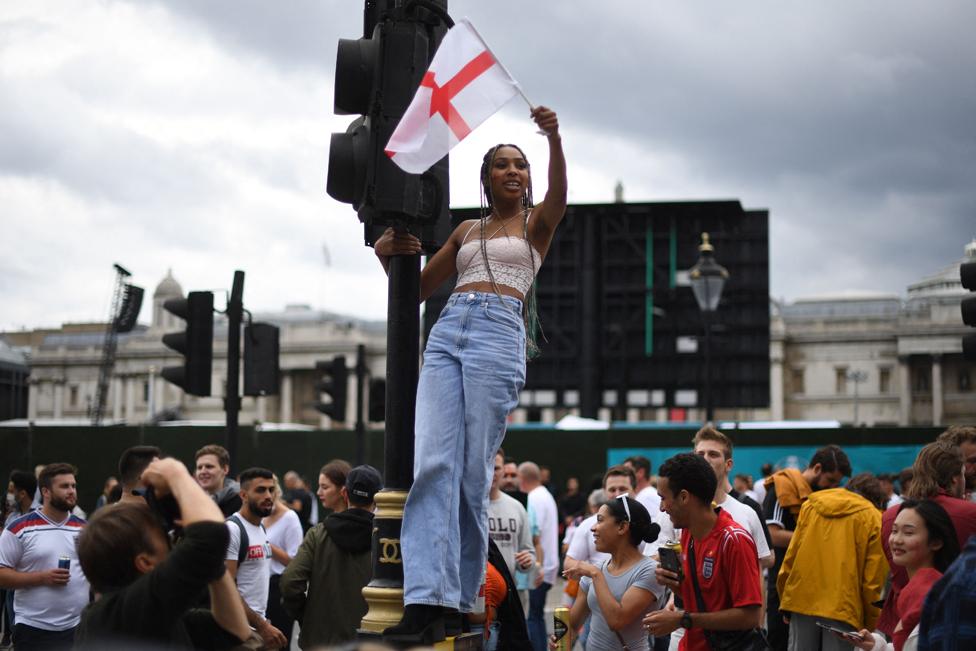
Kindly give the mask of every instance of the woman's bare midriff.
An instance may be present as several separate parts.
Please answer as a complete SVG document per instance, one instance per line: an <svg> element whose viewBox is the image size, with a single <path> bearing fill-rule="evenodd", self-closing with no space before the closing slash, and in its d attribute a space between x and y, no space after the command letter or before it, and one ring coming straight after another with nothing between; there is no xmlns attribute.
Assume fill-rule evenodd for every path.
<svg viewBox="0 0 976 651"><path fill-rule="evenodd" d="M490 282L475 282L456 287L452 293L473 292L495 293L495 289ZM525 301L523 295L515 289L504 285L498 285L498 293L507 296L513 297L521 301Z"/></svg>

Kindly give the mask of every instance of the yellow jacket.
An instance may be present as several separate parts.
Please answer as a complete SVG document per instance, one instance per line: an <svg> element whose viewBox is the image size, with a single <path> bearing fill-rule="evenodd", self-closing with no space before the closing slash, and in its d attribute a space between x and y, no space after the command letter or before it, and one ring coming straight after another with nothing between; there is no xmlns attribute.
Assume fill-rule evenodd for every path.
<svg viewBox="0 0 976 651"><path fill-rule="evenodd" d="M800 509L798 521L777 579L781 611L845 621L856 630L864 629L873 630L881 610L871 603L878 601L889 569L881 544L881 512L863 497L843 488L813 492Z"/></svg>

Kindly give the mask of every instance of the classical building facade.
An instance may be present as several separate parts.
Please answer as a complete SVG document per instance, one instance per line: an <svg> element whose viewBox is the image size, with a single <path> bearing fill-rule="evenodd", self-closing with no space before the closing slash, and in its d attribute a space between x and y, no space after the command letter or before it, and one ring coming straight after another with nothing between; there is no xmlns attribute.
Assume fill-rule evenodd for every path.
<svg viewBox="0 0 976 651"><path fill-rule="evenodd" d="M290 306L282 312L253 314L254 322L267 322L280 327L280 354L281 382L278 396L243 397L240 423L263 422L296 423L325 428L334 425L313 407L319 398L315 385L320 379L315 370L315 363L345 354L348 368L354 369L358 345L365 345L367 369L372 377L385 377L386 340L384 324L318 311L302 306ZM163 333L182 330L185 323L162 308L166 299L184 296L180 286L170 273L158 285L153 295L152 324L137 326L133 332L118 335L118 346L103 422L143 422L161 418L170 419L224 421L223 396L226 383L227 322L219 315L215 315L213 397L192 397L161 378L161 368L182 364L182 358L161 343ZM105 330L105 324L66 324L60 329L2 333L2 337L16 350L25 350L30 367L28 420L86 421L96 396ZM355 419L355 373L350 371L346 425L351 426Z"/></svg>
<svg viewBox="0 0 976 651"><path fill-rule="evenodd" d="M966 245L963 258L907 287L907 297L883 295L811 298L784 305L774 305L771 326L771 404L769 417L774 420L831 420L864 425L932 425L971 424L976 422L976 394L973 387L976 365L962 359L961 340L968 329L961 322L960 301L969 293L962 288L958 269L962 262L976 261L976 239Z"/></svg>
<svg viewBox="0 0 976 651"><path fill-rule="evenodd" d="M976 239L965 247L965 257L907 287L907 295L869 295L808 298L785 304L771 303L769 409L716 410L716 420L833 421L863 425L946 425L976 423L976 366L961 359L961 339L968 329L961 323L960 300L969 293L960 286L959 263L976 260ZM281 327L281 386L279 395L243 399L240 422L298 423L318 427L336 426L313 408L317 400L315 363L344 353L349 368L354 368L357 345L365 345L370 376L384 378L386 359L385 323L366 321L313 310L305 306L290 306L282 312L255 314L254 319ZM164 301L184 294L170 273L154 291L151 324L119 336L118 352L105 412L107 422L142 422L159 417L223 421L222 395L226 374L226 323L218 316L215 325L213 380L214 398L190 397L160 378L161 368L179 364L181 358L160 343L163 333L183 329L183 322L161 308ZM85 421L96 392L105 324L67 324L59 329L0 333L8 358L26 361L30 368L27 418L31 420ZM518 407L510 419L518 424L535 418L550 423L579 409L529 408ZM666 409L628 408L627 419L668 421L674 415ZM355 401L354 377L351 373L346 426L352 426ZM702 420L701 410L691 408L682 413L688 420ZM612 410L605 406L599 416L608 421Z"/></svg>

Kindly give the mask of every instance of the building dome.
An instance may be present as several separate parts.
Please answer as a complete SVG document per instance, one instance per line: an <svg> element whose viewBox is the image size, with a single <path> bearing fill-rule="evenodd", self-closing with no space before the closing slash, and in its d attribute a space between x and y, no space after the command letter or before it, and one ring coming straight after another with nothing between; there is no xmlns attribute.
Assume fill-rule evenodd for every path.
<svg viewBox="0 0 976 651"><path fill-rule="evenodd" d="M183 297L183 292L182 288L172 275L172 270L169 269L166 276L156 287L153 298L162 298Z"/></svg>
<svg viewBox="0 0 976 651"><path fill-rule="evenodd" d="M174 278L171 269L168 269L167 274L157 286L153 295L153 312L152 323L153 327L168 330L178 327L179 323L176 317L165 310L163 305L168 299L175 298L184 298L182 287Z"/></svg>

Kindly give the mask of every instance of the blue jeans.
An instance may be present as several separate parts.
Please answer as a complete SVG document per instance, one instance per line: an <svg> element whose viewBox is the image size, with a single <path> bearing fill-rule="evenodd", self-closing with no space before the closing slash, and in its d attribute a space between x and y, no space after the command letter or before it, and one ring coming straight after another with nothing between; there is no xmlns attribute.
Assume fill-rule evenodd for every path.
<svg viewBox="0 0 976 651"><path fill-rule="evenodd" d="M529 597L529 612L526 620L529 638L534 651L548 651L547 628L544 616L544 610L548 591L551 587L550 583L542 582L538 587L530 590Z"/></svg>
<svg viewBox="0 0 976 651"><path fill-rule="evenodd" d="M521 315L522 303L515 298L480 292L453 293L429 335L418 385L415 431L414 482L406 502L401 534L405 604L439 605L471 613L487 563L487 509L494 457L504 437L507 416L518 404L519 393L525 381L525 333Z"/></svg>

